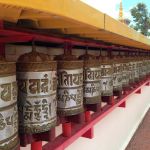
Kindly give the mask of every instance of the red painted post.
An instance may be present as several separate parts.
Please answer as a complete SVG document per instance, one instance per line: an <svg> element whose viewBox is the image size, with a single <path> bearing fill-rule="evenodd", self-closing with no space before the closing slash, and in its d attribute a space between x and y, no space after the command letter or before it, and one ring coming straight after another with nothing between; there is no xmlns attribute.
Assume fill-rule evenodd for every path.
<svg viewBox="0 0 150 150"><path fill-rule="evenodd" d="M83 137L91 139L94 137L94 128L92 127L81 136ZM88 122L91 120L91 116L90 111L86 111L85 114L85 121Z"/></svg>
<svg viewBox="0 0 150 150"><path fill-rule="evenodd" d="M86 138L91 139L94 137L94 127L91 127L87 132L82 135L82 137Z"/></svg>
<svg viewBox="0 0 150 150"><path fill-rule="evenodd" d="M109 102L110 105L114 105L115 103L115 101L114 96L111 96Z"/></svg>
<svg viewBox="0 0 150 150"><path fill-rule="evenodd" d="M71 135L71 122L65 122L67 123L63 123L62 126L63 132L63 136L68 137L72 136Z"/></svg>
<svg viewBox="0 0 150 150"><path fill-rule="evenodd" d="M33 142L31 145L31 150L42 150L42 141L37 141L39 142Z"/></svg>
<svg viewBox="0 0 150 150"><path fill-rule="evenodd" d="M126 101L125 101L118 106L119 107L125 108L126 106Z"/></svg>
<svg viewBox="0 0 150 150"><path fill-rule="evenodd" d="M141 94L141 89L140 89L135 92L137 94Z"/></svg>
<svg viewBox="0 0 150 150"><path fill-rule="evenodd" d="M85 121L88 122L91 120L91 116L90 111L86 111L85 114Z"/></svg>
<svg viewBox="0 0 150 150"><path fill-rule="evenodd" d="M149 82L144 85L146 86L150 86L150 82Z"/></svg>

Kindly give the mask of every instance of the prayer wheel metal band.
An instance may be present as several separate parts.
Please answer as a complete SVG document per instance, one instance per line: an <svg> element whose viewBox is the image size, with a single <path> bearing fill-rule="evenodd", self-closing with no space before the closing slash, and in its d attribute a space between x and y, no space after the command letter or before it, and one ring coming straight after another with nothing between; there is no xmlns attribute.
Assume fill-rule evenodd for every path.
<svg viewBox="0 0 150 150"><path fill-rule="evenodd" d="M84 63L84 67L99 67L100 66L100 62L97 60L85 60Z"/></svg>
<svg viewBox="0 0 150 150"><path fill-rule="evenodd" d="M77 60L71 61L59 60L58 63L58 69L63 69L61 68L66 69L72 69L79 68L83 68L83 61L79 61Z"/></svg>
<svg viewBox="0 0 150 150"><path fill-rule="evenodd" d="M42 71L40 72L44 71L51 70L49 71L54 70L57 68L57 64L56 61L46 61L48 62L39 63L41 62L26 63L18 62L17 65L17 71L26 72L27 71L31 71L35 72L38 71Z"/></svg>
<svg viewBox="0 0 150 150"><path fill-rule="evenodd" d="M7 66L5 62L0 62L0 77L3 76L8 76L14 74L16 74L16 65L12 62L7 62Z"/></svg>

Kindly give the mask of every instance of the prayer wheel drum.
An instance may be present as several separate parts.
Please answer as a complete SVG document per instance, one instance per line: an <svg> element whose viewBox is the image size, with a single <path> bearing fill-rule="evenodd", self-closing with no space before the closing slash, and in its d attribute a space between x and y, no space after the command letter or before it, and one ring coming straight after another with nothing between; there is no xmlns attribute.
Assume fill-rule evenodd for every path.
<svg viewBox="0 0 150 150"><path fill-rule="evenodd" d="M113 66L112 61L108 58L110 57L102 57L101 70L101 83L102 95L103 97L108 96L113 96Z"/></svg>
<svg viewBox="0 0 150 150"><path fill-rule="evenodd" d="M48 131L53 127L56 125L57 116L56 115L57 102L56 101L56 78L55 76L57 68L57 64L56 61L54 61L50 60L49 56L45 54L39 53L33 50L32 52L24 54L25 55L20 56L17 62L17 69L18 89L19 87L18 94L19 115L20 127L20 133L27 134L33 134L40 133Z"/></svg>
<svg viewBox="0 0 150 150"><path fill-rule="evenodd" d="M129 67L129 84L132 84L130 85L134 84L135 80L135 66L134 59L135 58L131 57L126 58L128 59Z"/></svg>
<svg viewBox="0 0 150 150"><path fill-rule="evenodd" d="M83 78L84 88L84 94L83 92L84 98L84 103L87 104L96 104L101 103L101 80L100 82L101 76L101 69L99 60L97 60L95 56L88 54L87 54L80 56L79 59L84 61L84 74Z"/></svg>
<svg viewBox="0 0 150 150"><path fill-rule="evenodd" d="M129 67L128 60L125 58L127 57L121 57L122 59L122 87L124 88L128 88L129 86L129 68L128 65Z"/></svg>
<svg viewBox="0 0 150 150"><path fill-rule="evenodd" d="M113 91L116 92L121 92L122 90L122 69L123 69L122 65L122 61L119 56L114 56L113 61L113 71L114 69L113 74Z"/></svg>
<svg viewBox="0 0 150 150"><path fill-rule="evenodd" d="M140 74L139 70L140 64L137 56L135 56L134 58L135 62L134 60L135 68L135 83L138 83L140 80Z"/></svg>
<svg viewBox="0 0 150 150"><path fill-rule="evenodd" d="M139 70L139 77L140 81L144 78L143 69L143 62L141 57L138 57L139 62L138 60Z"/></svg>
<svg viewBox="0 0 150 150"><path fill-rule="evenodd" d="M7 62L3 59L0 59L0 150L15 150L17 149L19 145L18 128L18 118L17 99L17 91L16 72L16 64L12 62Z"/></svg>
<svg viewBox="0 0 150 150"><path fill-rule="evenodd" d="M57 56L56 56L55 60L58 60L58 90L57 94L58 98L58 105L57 112L58 110L58 115L63 117L68 116L76 115L81 113L82 111L83 113L83 61L78 60L76 57L70 54L66 54L65 52L65 54Z"/></svg>

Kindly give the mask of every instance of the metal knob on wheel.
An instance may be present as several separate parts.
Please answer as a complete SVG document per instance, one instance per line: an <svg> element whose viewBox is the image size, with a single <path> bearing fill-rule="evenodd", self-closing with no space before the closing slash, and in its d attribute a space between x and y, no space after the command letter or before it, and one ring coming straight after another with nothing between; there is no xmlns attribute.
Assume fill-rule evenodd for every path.
<svg viewBox="0 0 150 150"><path fill-rule="evenodd" d="M56 57L55 59L58 60L58 101L58 106L57 111L58 109L58 115L63 117L68 116L75 115L79 114L83 112L83 61L79 60L75 56L71 54L71 51L67 50L65 50L65 53Z"/></svg>
<svg viewBox="0 0 150 150"><path fill-rule="evenodd" d="M55 74L57 69L57 65L56 61L51 61L48 55L37 52L36 52L33 47L33 51L29 53L27 53L21 56L20 57L17 62L17 75L19 92L18 93L19 117L20 125L20 133L25 133L30 134L41 133L49 130L56 125L57 118L56 113L57 104L56 99L56 84L54 80L54 75L52 74Z"/></svg>
<svg viewBox="0 0 150 150"><path fill-rule="evenodd" d="M12 62L7 62L2 58L0 58L0 150L16 150L19 145L18 128L18 118L17 99L17 91L16 72L16 64Z"/></svg>

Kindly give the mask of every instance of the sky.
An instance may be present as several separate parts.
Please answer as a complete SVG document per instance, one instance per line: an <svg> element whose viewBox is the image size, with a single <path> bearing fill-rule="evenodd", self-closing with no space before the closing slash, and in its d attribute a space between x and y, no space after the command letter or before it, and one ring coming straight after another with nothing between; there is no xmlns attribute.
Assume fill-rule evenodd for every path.
<svg viewBox="0 0 150 150"><path fill-rule="evenodd" d="M118 19L119 9L120 0L80 0L82 1L101 11L102 12L103 12L107 14L116 19ZM150 13L150 0L122 0L123 3L124 15L125 18L129 18L130 20L131 16L130 13L130 9L136 5L137 3L141 2L145 3L148 7Z"/></svg>

